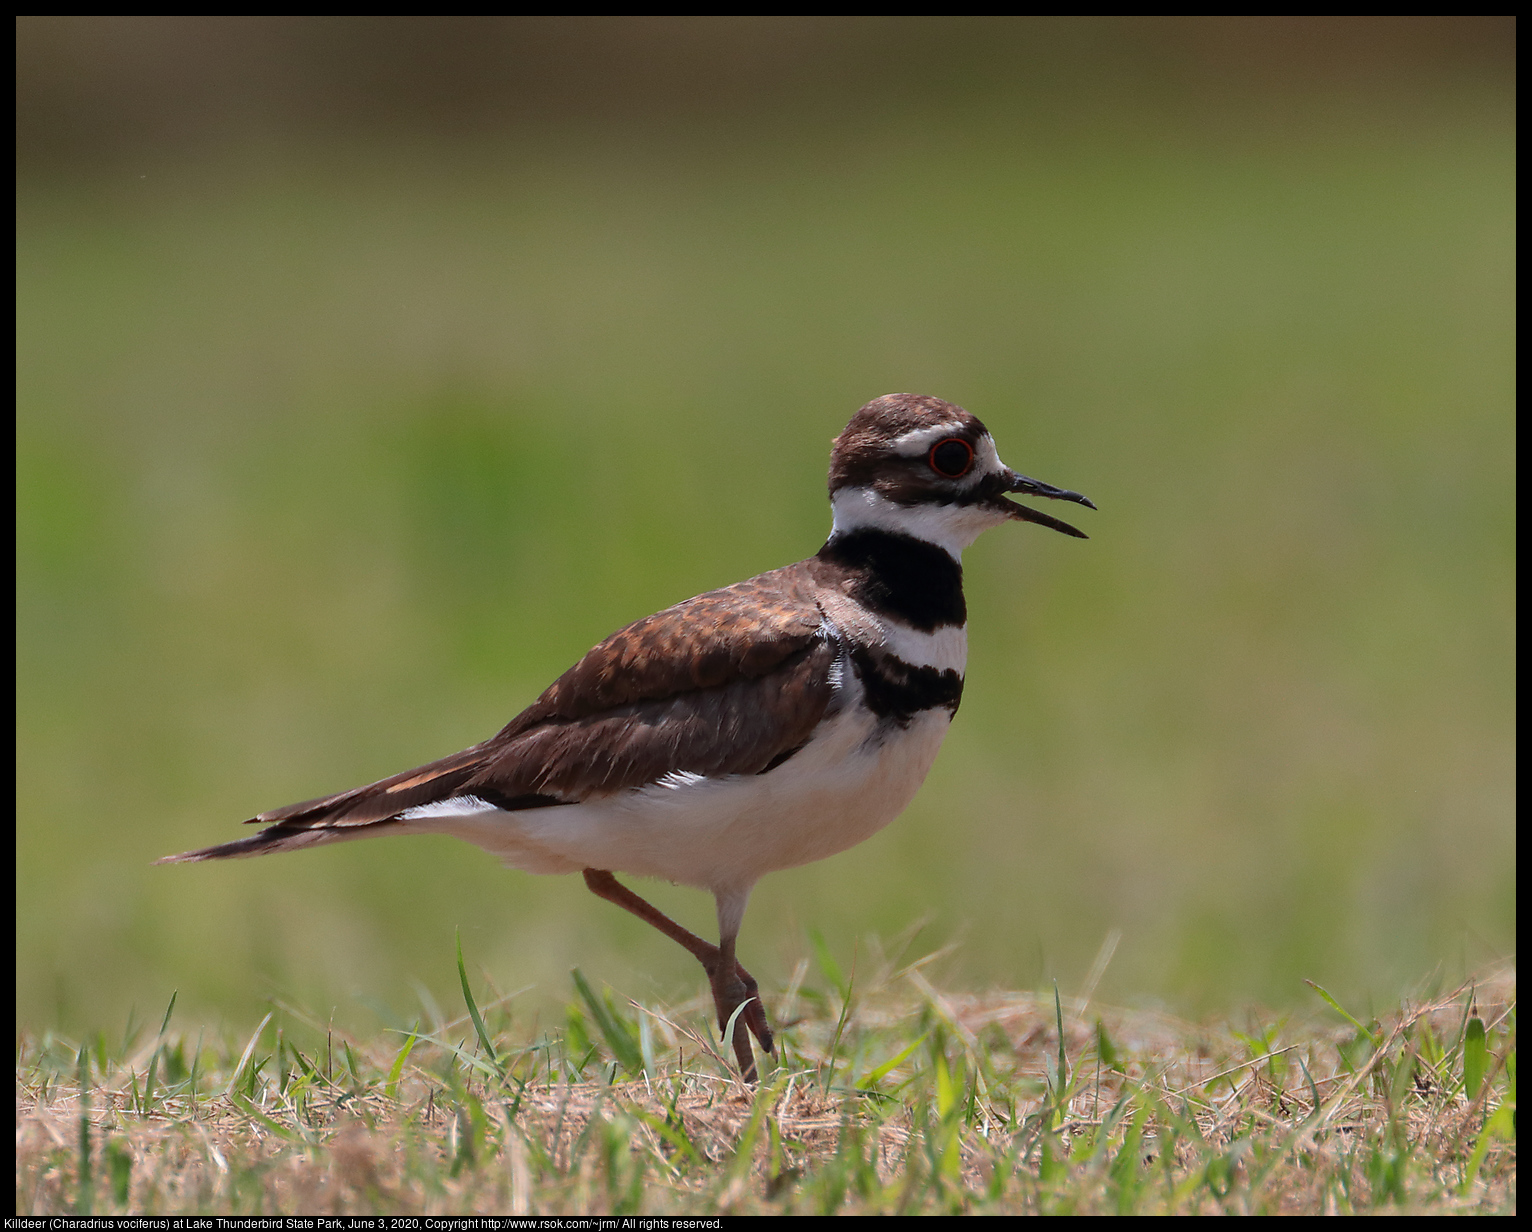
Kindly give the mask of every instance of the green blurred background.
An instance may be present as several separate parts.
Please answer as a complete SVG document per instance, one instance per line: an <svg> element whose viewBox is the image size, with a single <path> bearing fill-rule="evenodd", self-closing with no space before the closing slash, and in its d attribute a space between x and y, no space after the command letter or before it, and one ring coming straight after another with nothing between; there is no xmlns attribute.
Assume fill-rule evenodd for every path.
<svg viewBox="0 0 1532 1232"><path fill-rule="evenodd" d="M990 533L966 555L972 650L965 705L926 787L898 823L854 851L759 885L742 936L742 959L772 988L786 981L817 928L841 963L924 920L914 952L957 942L936 978L950 988L1077 986L1110 932L1123 936L1099 995L1187 1009L1302 999L1306 976L1345 996L1388 996L1437 968L1455 976L1513 947L1513 35L1511 18L381 19L65 17L19 20L17 1025L110 1028L129 1008L246 1021L274 994L359 1023L457 1001L453 930L477 969L533 1006L568 994L570 965L644 1000L695 995L701 978L688 955L569 879L532 878L448 838L364 843L255 862L151 868L156 856L235 837L252 813L382 776L485 738L603 634L660 606L810 554L824 537L827 444L859 404L886 391L932 392L978 413L1017 469L1093 497L1084 544L1023 525ZM712 903L696 891L640 884L665 909L709 932Z"/></svg>

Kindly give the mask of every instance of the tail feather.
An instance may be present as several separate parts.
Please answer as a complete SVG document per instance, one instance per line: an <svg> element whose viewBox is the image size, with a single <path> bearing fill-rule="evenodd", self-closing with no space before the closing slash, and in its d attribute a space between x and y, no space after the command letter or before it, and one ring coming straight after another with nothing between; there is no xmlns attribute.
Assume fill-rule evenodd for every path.
<svg viewBox="0 0 1532 1232"><path fill-rule="evenodd" d="M290 823L331 826L366 826L389 819L412 808L450 798L480 770L487 756L481 745L439 760L358 788L264 812L250 819L246 824Z"/></svg>
<svg viewBox="0 0 1532 1232"><path fill-rule="evenodd" d="M396 827L404 828L402 823L389 819L362 826L333 827L301 825L296 827L275 825L255 835L214 846L160 858L154 864L172 864L231 858L239 858L300 849L380 835Z"/></svg>
<svg viewBox="0 0 1532 1232"><path fill-rule="evenodd" d="M369 837L404 826L398 816L418 807L449 799L480 770L487 756L482 745L365 786L258 814L246 823L268 826L261 833L231 842L162 858L155 863L164 864L256 856Z"/></svg>

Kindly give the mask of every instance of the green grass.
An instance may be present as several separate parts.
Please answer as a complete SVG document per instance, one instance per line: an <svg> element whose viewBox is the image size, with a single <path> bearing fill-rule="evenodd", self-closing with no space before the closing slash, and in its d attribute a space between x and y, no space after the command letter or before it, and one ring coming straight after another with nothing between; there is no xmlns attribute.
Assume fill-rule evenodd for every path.
<svg viewBox="0 0 1532 1232"><path fill-rule="evenodd" d="M174 1027L173 1002L160 1025L131 1020L119 1036L22 1035L18 1045L17 1213L281 1214L529 1214L903 1213L1184 1214L1515 1213L1515 972L1503 969L1461 988L1430 987L1367 1022L1317 986L1308 1013L1195 1024L1056 994L944 995L924 978L930 958L906 965L873 949L851 975L802 967L770 1007L781 1025L779 1055L753 1090L735 1080L699 1003L658 1008L596 992L579 973L561 1024L537 1023L480 981L477 995L458 956L466 1015L444 1020L433 1007L408 1028L357 1038L296 1007L275 1004L257 1026L195 1034Z"/></svg>
<svg viewBox="0 0 1532 1232"><path fill-rule="evenodd" d="M236 837L243 818L441 756L490 735L600 636L663 605L812 553L828 526L823 487L829 440L862 401L893 389L936 392L986 419L1010 465L1093 497L1086 544L1026 526L992 531L965 559L973 647L963 708L930 779L905 817L852 853L768 879L753 894L740 955L764 984L786 987L811 927L846 966L854 936L897 933L928 912L932 945L963 939L943 980L949 988L1078 986L1105 935L1124 938L1101 995L1197 1015L1251 999L1291 1006L1311 977L1351 1004L1392 1001L1436 963L1462 977L1514 947L1513 125L1497 99L1445 93L1400 102L1306 98L1282 127L1221 116L1178 124L1107 99L1056 125L1022 104L690 137L636 131L462 146L257 150L20 186L18 241L17 1023L75 1036L177 990L191 1020L256 1023L272 998L319 1007L352 1035L412 1016L417 978L442 1005L461 995L443 955L455 937L546 1015L561 1015L571 966L651 1004L670 1004L695 978L687 955L566 879L524 877L449 839L367 844L223 866L150 867L163 854ZM712 913L704 895L659 885L656 905L700 929Z"/></svg>

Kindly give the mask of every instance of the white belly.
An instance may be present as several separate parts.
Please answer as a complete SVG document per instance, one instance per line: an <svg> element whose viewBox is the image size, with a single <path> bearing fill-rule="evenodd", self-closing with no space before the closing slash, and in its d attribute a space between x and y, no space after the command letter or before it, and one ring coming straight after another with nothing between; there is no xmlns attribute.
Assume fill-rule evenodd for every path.
<svg viewBox="0 0 1532 1232"><path fill-rule="evenodd" d="M451 801L414 810L403 824L416 833L448 833L487 849L511 866L533 873L563 874L593 868L659 878L720 892L746 892L763 874L816 861L848 849L882 829L908 805L929 771L952 720L944 707L919 713L906 728L882 724L862 704L862 686L844 659L837 668L839 713L824 722L807 747L765 774L706 779L686 774L669 775L657 785L585 802L506 813L480 801ZM827 608L834 616L855 620L864 639L875 640L907 662L962 672L966 661L966 629L959 627L924 633L888 626L860 610Z"/></svg>
<svg viewBox="0 0 1532 1232"><path fill-rule="evenodd" d="M933 762L952 717L944 708L918 715L907 728L878 731L875 719L858 707L850 707L828 723L806 748L768 774L685 780L584 803L507 813L491 808L465 815L422 818L405 823L418 832L450 833L482 847L514 867L537 873L570 873L589 867L659 878L712 890L746 890L766 873L819 860L859 844L893 820L910 802Z"/></svg>

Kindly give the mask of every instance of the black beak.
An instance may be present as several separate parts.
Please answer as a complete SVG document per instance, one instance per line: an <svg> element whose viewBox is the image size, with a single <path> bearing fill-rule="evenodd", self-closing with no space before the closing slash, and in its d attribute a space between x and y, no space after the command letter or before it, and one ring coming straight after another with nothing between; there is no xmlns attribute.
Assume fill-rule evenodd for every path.
<svg viewBox="0 0 1532 1232"><path fill-rule="evenodd" d="M1055 487L1019 474L1007 469L1005 476L1005 491L1044 497L1051 499L1072 501L1094 510L1096 506L1086 497L1079 493ZM1002 501L1018 519L1034 522L1071 536L1084 539L1089 537L1070 524L1025 506L1008 501Z"/></svg>

